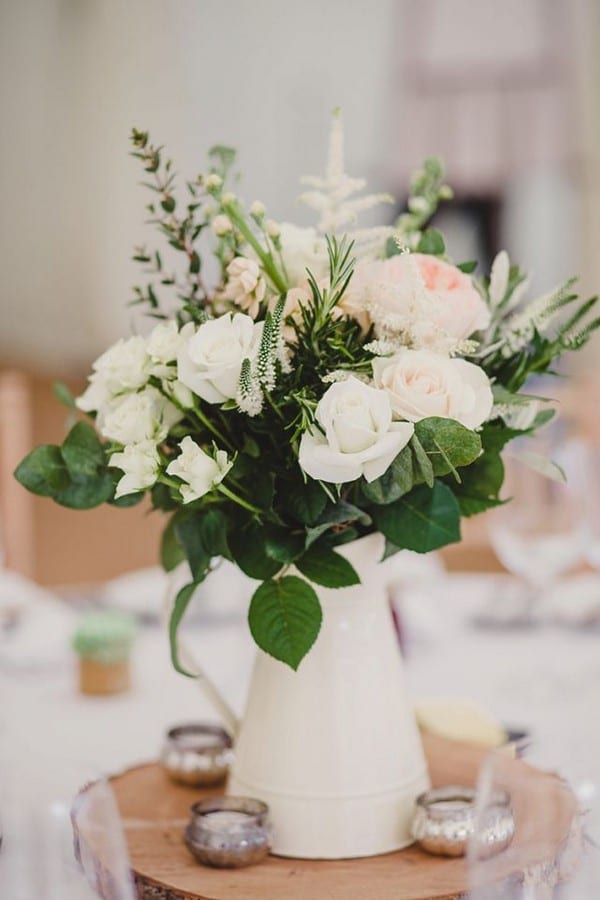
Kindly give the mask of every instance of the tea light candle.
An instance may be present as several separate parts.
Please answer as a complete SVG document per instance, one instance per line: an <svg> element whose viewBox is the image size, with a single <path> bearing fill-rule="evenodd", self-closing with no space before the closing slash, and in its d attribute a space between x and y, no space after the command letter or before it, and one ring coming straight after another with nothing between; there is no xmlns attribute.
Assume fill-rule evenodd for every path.
<svg viewBox="0 0 600 900"><path fill-rule="evenodd" d="M232 756L232 738L222 727L199 723L193 723L172 728L168 731L161 755L161 762L170 778L176 782L192 786L213 785L223 782L227 776Z"/></svg>
<svg viewBox="0 0 600 900"><path fill-rule="evenodd" d="M194 804L191 808L191 818L184 834L185 843L198 861L206 865L225 868L231 868L251 865L260 861L269 853L271 842L271 831L268 819L268 807L262 801L247 798L227 797L220 797Z"/></svg>
<svg viewBox="0 0 600 900"><path fill-rule="evenodd" d="M465 854L468 842L475 830L475 811L476 793L474 789L460 786L446 786L428 791L417 798L417 808L412 825L412 834L421 848L434 855L461 856ZM509 794L505 791L496 791L491 799L478 840L485 845L487 855L493 855L500 852L510 844L515 828Z"/></svg>

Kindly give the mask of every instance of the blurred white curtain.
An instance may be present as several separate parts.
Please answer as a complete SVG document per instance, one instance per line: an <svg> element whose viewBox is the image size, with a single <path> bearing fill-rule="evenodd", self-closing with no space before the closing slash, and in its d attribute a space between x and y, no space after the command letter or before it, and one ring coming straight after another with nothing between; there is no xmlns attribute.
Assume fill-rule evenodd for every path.
<svg viewBox="0 0 600 900"><path fill-rule="evenodd" d="M182 174L190 177L203 168L207 148L218 141L238 146L245 180L239 192L250 200L261 197L273 217L307 216L294 207L299 175L323 169L330 110L341 104L347 122L349 167L354 173L375 176L385 128L388 68L394 50L391 24L395 0L305 0L300 4L266 0L230 3L205 0L0 0L0 75L3 133L0 217L0 352L4 361L25 362L39 369L74 370L85 368L94 355L132 326L133 312L125 306L138 275L130 259L132 245L152 237L142 226L144 205L149 198L137 184L141 173L128 155L129 127L148 128L157 141L166 143Z"/></svg>

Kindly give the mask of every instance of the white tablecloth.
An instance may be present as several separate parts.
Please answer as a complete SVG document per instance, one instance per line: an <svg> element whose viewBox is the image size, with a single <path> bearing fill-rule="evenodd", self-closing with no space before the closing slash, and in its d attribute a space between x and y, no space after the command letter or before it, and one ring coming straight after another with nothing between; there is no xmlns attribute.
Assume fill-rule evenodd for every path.
<svg viewBox="0 0 600 900"><path fill-rule="evenodd" d="M478 575L451 575L420 583L402 593L401 601L406 629L406 668L414 698L449 696L474 698L509 727L529 729L532 737L530 757L543 766L600 782L600 718L597 713L600 696L600 632L576 631L549 626L529 631L492 631L473 628L471 617L491 590L491 577ZM158 626L141 628L133 658L134 686L130 692L112 697L83 697L77 690L75 663L66 647L76 614L54 603L55 628L51 626L52 615L46 609L43 634L46 651L37 667L11 655L9 664L2 665L2 640L7 648L11 637L0 638L0 758L24 758L41 750L50 758L66 755L102 771L113 771L157 756L166 727L183 721L215 717L198 684L171 670L166 633ZM185 630L196 655L237 713L242 712L254 651L242 608L223 621L212 615L200 617Z"/></svg>

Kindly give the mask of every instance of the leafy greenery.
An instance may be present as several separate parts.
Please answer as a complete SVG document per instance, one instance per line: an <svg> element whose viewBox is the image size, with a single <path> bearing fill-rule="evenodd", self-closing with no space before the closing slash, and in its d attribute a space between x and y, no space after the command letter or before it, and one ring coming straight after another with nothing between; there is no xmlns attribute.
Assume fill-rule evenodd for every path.
<svg viewBox="0 0 600 900"><path fill-rule="evenodd" d="M338 547L379 530L386 538L385 557L406 548L423 554L460 540L460 519L499 505L504 473L501 452L508 441L534 432L552 417L553 409L537 410L538 399L522 392L530 375L549 371L560 353L583 346L600 324L595 315L597 297L581 302L570 280L547 296L524 304L527 280L501 253L489 276L473 282L489 309L490 327L439 351L472 360L492 381L494 410L477 432L452 419L430 416L415 422L413 436L378 479L331 483L310 479L298 464L302 436L327 432L316 410L329 385L351 376L372 385L373 361L415 347L415 337L404 324L375 318L376 299L369 295L356 316L346 310L345 299L355 303L356 263L377 262L408 250L449 260L443 235L429 223L440 202L452 198L440 160L430 157L412 179L407 209L393 226L310 238L316 269L292 283L282 227L267 219L261 203L249 208L233 193L235 150L218 144L209 151L208 170L182 185L162 147L153 143L146 131L132 130L132 148L153 198L147 207L149 223L165 247L136 247L134 257L144 272L133 299L150 317L176 324L175 334L190 323L192 332L212 318L242 311L251 314L257 349L240 360L240 374L224 402L209 401L181 383L177 352L159 362L146 347L141 376L108 387L108 408L148 388L174 413L169 429L157 420L145 434L157 437L133 439L144 478L123 490L121 470L110 465L114 453L122 461L129 447L98 436L92 424L75 422L62 444L37 447L19 465L14 475L27 490L75 509L90 509L104 502L125 508L147 498L152 508L168 515L159 553L167 572L186 560L190 578L175 599L168 630L174 668L187 675L178 654L177 633L193 595L219 557L226 557L258 584L249 607L249 626L259 647L295 670L317 638L323 617L314 585L333 590L358 585L359 575ZM338 120L333 132L327 178L309 178L305 202L321 212L321 221L346 223L382 199L382 194L353 198L363 183L344 173ZM186 437L201 455L195 472L220 470L203 487L185 492L177 465ZM203 248L212 234L219 273L215 286L206 284ZM76 404L65 385L56 385L55 394L74 414ZM376 432L375 419L361 424L362 433ZM240 263L245 264L244 279L230 274ZM466 277L476 266L467 261L459 267ZM294 303L290 288L303 298ZM103 435L102 415L96 421Z"/></svg>
<svg viewBox="0 0 600 900"><path fill-rule="evenodd" d="M257 589L252 598L249 613L249 621L250 629L255 641L262 650L296 670L302 660L317 638L321 626L322 616L320 604L314 589L305 581L295 576L285 576L277 580L266 581Z"/></svg>

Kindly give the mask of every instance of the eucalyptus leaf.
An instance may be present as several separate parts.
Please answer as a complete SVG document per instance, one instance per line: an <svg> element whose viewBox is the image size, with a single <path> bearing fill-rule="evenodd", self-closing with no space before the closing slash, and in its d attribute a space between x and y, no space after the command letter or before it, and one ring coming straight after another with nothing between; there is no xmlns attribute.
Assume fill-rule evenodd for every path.
<svg viewBox="0 0 600 900"><path fill-rule="evenodd" d="M42 445L30 452L21 462L16 469L14 475L21 485L31 492L40 496L53 497L60 491L65 489L69 483L69 474L59 447L52 445Z"/></svg>
<svg viewBox="0 0 600 900"><path fill-rule="evenodd" d="M385 504L392 503L411 490L415 482L413 455L408 444L395 458L384 474L378 479L370 483L365 480L361 483L361 492L366 499L375 504Z"/></svg>
<svg viewBox="0 0 600 900"><path fill-rule="evenodd" d="M61 450L63 458L72 477L93 477L97 474L100 467L105 465L105 457L102 445L94 429L87 422L81 421L74 425L63 442Z"/></svg>
<svg viewBox="0 0 600 900"><path fill-rule="evenodd" d="M296 670L316 640L321 626L322 612L316 592L306 581L295 576L286 576L276 580L269 580L260 585L252 597L248 616L251 633L258 646L265 652Z"/></svg>
<svg viewBox="0 0 600 900"><path fill-rule="evenodd" d="M477 433L467 428L455 420L438 417L430 417L415 423L415 435L420 442L430 461L433 471L436 476L446 475L461 467L469 466L480 456L482 447L481 439Z"/></svg>
<svg viewBox="0 0 600 900"><path fill-rule="evenodd" d="M440 231L434 228L428 228L421 237L417 248L418 252L431 255L440 256L445 253L445 244L443 236Z"/></svg>

